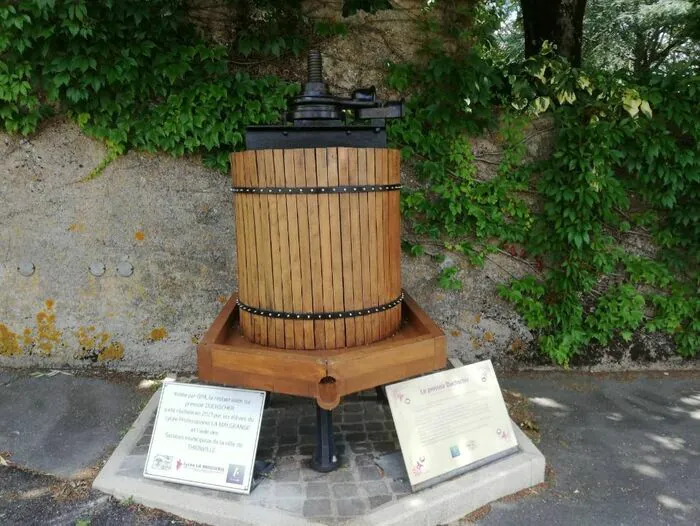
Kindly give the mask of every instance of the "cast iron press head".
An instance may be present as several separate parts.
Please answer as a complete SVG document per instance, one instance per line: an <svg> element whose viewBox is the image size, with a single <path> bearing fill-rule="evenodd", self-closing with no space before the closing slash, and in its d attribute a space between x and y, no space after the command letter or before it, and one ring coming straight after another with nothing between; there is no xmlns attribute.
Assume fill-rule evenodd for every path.
<svg viewBox="0 0 700 526"><path fill-rule="evenodd" d="M321 52L313 50L308 53L308 78L301 94L292 100L285 124L268 126L251 126L247 128L246 141L246 148L250 150L271 149L337 147L386 148L386 119L401 118L403 113L403 103L399 101L382 101L377 99L375 87L355 89L350 98L333 96L323 80ZM352 122L348 123L350 115Z"/></svg>

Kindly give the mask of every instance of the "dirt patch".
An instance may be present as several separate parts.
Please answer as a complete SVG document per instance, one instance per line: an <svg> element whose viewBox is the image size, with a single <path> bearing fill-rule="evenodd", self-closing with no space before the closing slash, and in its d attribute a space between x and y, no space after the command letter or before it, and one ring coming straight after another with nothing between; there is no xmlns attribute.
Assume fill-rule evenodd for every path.
<svg viewBox="0 0 700 526"><path fill-rule="evenodd" d="M532 441L539 441L540 437L540 431L535 419L534 414L531 409L531 404L527 398L523 395L514 391L503 389L502 391L508 412L511 418Z"/></svg>
<svg viewBox="0 0 700 526"><path fill-rule="evenodd" d="M90 495L92 483L97 474L97 469L95 473L89 478L77 480L59 480L56 484L51 487L51 493L54 500L58 502L69 502L80 501L88 499Z"/></svg>
<svg viewBox="0 0 700 526"><path fill-rule="evenodd" d="M464 517L460 520L459 524L472 524L477 522L485 517L490 513L491 509L491 504L486 505L481 507Z"/></svg>

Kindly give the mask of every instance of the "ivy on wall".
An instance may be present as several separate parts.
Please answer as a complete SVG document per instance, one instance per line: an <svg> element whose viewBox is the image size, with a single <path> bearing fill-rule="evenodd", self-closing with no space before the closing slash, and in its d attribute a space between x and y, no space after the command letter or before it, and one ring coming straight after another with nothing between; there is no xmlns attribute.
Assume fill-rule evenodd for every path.
<svg viewBox="0 0 700 526"><path fill-rule="evenodd" d="M403 196L403 210L419 243L429 241L469 256L472 264L483 262L483 255L497 250L530 264L534 273L500 288L501 295L513 303L530 328L538 331L540 349L558 363L567 365L574 355L592 342L607 345L615 338L631 341L636 330L662 331L673 337L679 354L689 358L700 350L700 273L700 115L697 111L700 80L691 72L655 77L640 85L616 75L578 71L547 51L520 64L504 66L471 48L460 53L432 47L422 65L394 65L388 82L409 96L409 118L390 127L392 140L415 165L418 183ZM557 129L555 152L547 161L522 164L522 117L534 118L545 113L553 115ZM478 179L468 138L488 128L499 128L505 153L495 178L485 181ZM636 234L659 248L656 258L626 252L624 239ZM454 270L440 272L437 283L447 289L455 288ZM521 195L536 195L536 206L529 205ZM410 241L405 246L414 254L422 251Z"/></svg>
<svg viewBox="0 0 700 526"><path fill-rule="evenodd" d="M68 112L88 134L107 140L112 152L120 153L128 148L165 151L175 155L204 152L208 164L222 168L226 166L228 152L242 146L245 125L276 121L296 87L273 77L252 78L246 74L229 72L227 48L205 43L188 22L183 2L168 0L139 1L67 0L21 0L0 6L0 125L9 132L27 134L34 131L43 117L57 110Z"/></svg>

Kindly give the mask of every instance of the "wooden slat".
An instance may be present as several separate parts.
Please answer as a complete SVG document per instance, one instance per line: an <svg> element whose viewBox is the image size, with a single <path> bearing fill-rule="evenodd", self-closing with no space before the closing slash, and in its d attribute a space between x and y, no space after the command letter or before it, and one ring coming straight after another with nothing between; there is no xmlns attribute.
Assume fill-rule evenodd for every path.
<svg viewBox="0 0 700 526"><path fill-rule="evenodd" d="M292 353L284 351L267 350L263 352L255 348L237 347L232 351L230 347L214 344L210 346L212 350L212 367L232 369L240 373L257 374L280 377L280 378L289 377L304 381L317 383L326 375L326 362L322 359L309 357L304 353Z"/></svg>
<svg viewBox="0 0 700 526"><path fill-rule="evenodd" d="M292 293L292 308L289 312L302 312L303 308L302 299L303 292L299 236L298 209L297 205L298 201L297 196L286 196L290 255L290 262ZM296 186L295 165L295 150L284 150L285 172L285 180L287 188ZM304 349L304 332L303 325L299 323L293 322L294 334L294 348L299 349Z"/></svg>
<svg viewBox="0 0 700 526"><path fill-rule="evenodd" d="M269 219L267 209L266 196L258 195L252 195L256 226L255 231L258 268L258 279L259 301L256 306L268 310L271 305L272 285L271 274L270 240ZM254 186L263 187L267 185L267 174L264 151L258 149L255 153L257 171ZM256 341L263 345L267 345L269 336L269 320L264 317L257 316L260 327L260 339Z"/></svg>
<svg viewBox="0 0 700 526"><path fill-rule="evenodd" d="M343 281L344 311L353 309L355 304L354 295L353 260L351 213L351 199L350 195L339 195L341 218L340 216L341 230ZM350 184L349 179L349 148L338 148L338 159L339 181L339 186L346 186ZM357 344L356 333L356 325L354 319L346 319L345 326L345 332L346 346L353 346Z"/></svg>
<svg viewBox="0 0 700 526"><path fill-rule="evenodd" d="M333 311L345 311L343 289L343 258L341 232L341 214L340 195L328 196L328 202L330 222L331 254L332 263ZM326 153L328 172L328 185L333 186L339 186L338 148L327 148ZM345 347L346 339L345 320L335 320L335 348Z"/></svg>
<svg viewBox="0 0 700 526"><path fill-rule="evenodd" d="M367 191L357 194L359 203L360 243L360 249L356 253L356 258L360 263L362 271L362 301L360 308L373 306L373 299L371 293L371 285L370 252L375 248L371 244L370 240L369 225L369 214L368 205L369 197ZM360 147L357 151L357 183L365 186L368 182L366 149ZM371 316L362 316L362 321L364 336L364 342L372 342L372 323Z"/></svg>
<svg viewBox="0 0 700 526"><path fill-rule="evenodd" d="M302 293L302 303L301 312L313 312L313 297L310 244L310 223L309 218L308 195L297 196L297 204L299 235L300 258ZM305 165L304 149L295 149L294 154L294 162L296 182L296 186L308 186ZM314 349L314 328L313 321L302 321L304 344L300 349Z"/></svg>
<svg viewBox="0 0 700 526"><path fill-rule="evenodd" d="M383 204L382 209L383 214L382 221L382 240L381 244L383 251L383 279L381 280L382 288L382 303L386 303L392 300L390 287L391 261L389 246L390 241L389 236L389 192L382 192L382 199ZM379 174L381 174L381 180L383 184L389 184L387 149L380 149L377 153L376 168ZM393 326L392 319L389 312L384 312L384 332L382 337L385 338L391 335Z"/></svg>
<svg viewBox="0 0 700 526"><path fill-rule="evenodd" d="M385 278L385 282L387 298L393 298L393 274L392 270L395 263L393 259L394 254L391 246L394 241L393 239L391 215L393 212L392 192L388 192L385 197L385 202L386 206L384 211L385 215L385 256L387 259L387 266ZM393 180L390 172L391 166L389 156L389 151L384 149L383 167L387 184L391 184ZM387 311L386 315L388 332L387 337L393 333L394 321L394 317L392 311Z"/></svg>
<svg viewBox="0 0 700 526"><path fill-rule="evenodd" d="M246 267L247 263L246 256L245 231L244 222L243 204L240 195L233 198L234 203L236 235L238 288L244 298L247 294L247 283L248 275ZM244 168L242 153L232 153L231 158L232 182L234 186L239 186L243 185L244 175ZM250 320L250 316L246 313L242 313L241 320L241 325L246 335L251 333L249 324Z"/></svg>
<svg viewBox="0 0 700 526"><path fill-rule="evenodd" d="M312 312L325 312L323 289L323 276L319 197L315 195L307 195L302 198L307 202L308 214L311 275ZM319 186L318 173L319 169L316 164L316 150L307 147L304 151L306 186ZM325 322L312 321L314 336L314 348L324 348L326 339L325 330ZM322 170L326 170L325 163Z"/></svg>
<svg viewBox="0 0 700 526"><path fill-rule="evenodd" d="M245 225L246 231L247 271L249 277L249 296L241 300L255 307L260 304L260 284L256 242L256 215L254 200L252 194L244 194ZM245 169L245 186L258 186L256 157L254 151L247 151L243 153ZM259 316L251 316L252 335L253 341L261 341L262 324Z"/></svg>
<svg viewBox="0 0 700 526"><path fill-rule="evenodd" d="M289 237L289 222L287 206L287 197L278 194L275 198L277 205L277 210L279 222L279 231L280 251L277 259L281 272L281 283L282 305L281 311L288 312L293 310L292 274L291 267L291 251ZM275 171L275 186L283 188L286 184L286 176L285 172L287 167L285 163L284 151L278 149L273 152ZM283 335L282 347L293 349L295 344L294 322L285 320L282 321Z"/></svg>
<svg viewBox="0 0 700 526"><path fill-rule="evenodd" d="M391 204L390 224L391 232L392 268L392 296L397 297L401 292L401 235L400 212L400 192L391 192L390 200ZM388 152L390 164L389 165L390 183L395 184L400 183L400 150L392 149ZM395 328L398 328L400 321L400 309L392 309L392 321Z"/></svg>
<svg viewBox="0 0 700 526"><path fill-rule="evenodd" d="M368 214L367 219L369 236L367 245L369 254L370 296L370 303L374 305L381 304L378 291L378 281L379 275L377 261L377 227L376 223L377 211L377 197L375 192L370 192L367 197L368 205ZM376 185L375 163L374 149L366 149L366 169L367 185ZM380 337L380 320L381 316L376 315L372 315L369 324L370 328L369 341L377 341Z"/></svg>
<svg viewBox="0 0 700 526"><path fill-rule="evenodd" d="M272 275L272 287L270 293L270 309L277 311L284 310L282 291L282 272L280 252L280 228L278 210L278 197L270 194L266 198L268 209L268 217L270 233L270 263ZM279 319L273 319L268 325L269 330L268 343L277 347L284 347L284 322ZM266 181L268 186L276 186L275 150L265 150L265 160L267 177Z"/></svg>
<svg viewBox="0 0 700 526"><path fill-rule="evenodd" d="M362 248L363 242L361 229L360 212L360 194L354 193L349 196L350 202L351 238L352 248L353 286L353 303L351 309L361 309L363 306L363 275ZM348 149L348 179L350 185L359 185L358 164L358 151L356 148ZM360 316L355 319L355 345L363 345L365 342L365 338L364 327L365 323L364 317Z"/></svg>
<svg viewBox="0 0 700 526"><path fill-rule="evenodd" d="M332 196L326 194L316 196L318 208L320 265L321 291L322 306L319 310L326 312L334 312L332 251L331 236L331 224L329 205ZM314 322L321 326L322 332L316 335L317 349L321 341L319 337L323 335L323 346L327 349L336 349L335 321ZM318 186L328 186L328 167L325 148L319 148L314 151Z"/></svg>
<svg viewBox="0 0 700 526"><path fill-rule="evenodd" d="M376 272L377 276L375 290L378 305L386 302L385 297L384 282L385 265L384 261L383 208L383 193L375 194L375 230L376 248L375 252L376 256ZM383 178L381 174L381 157L379 149L373 149L372 156L374 173L373 177L376 184L383 184ZM386 331L386 313L382 313L375 318L377 318L377 339L383 339Z"/></svg>

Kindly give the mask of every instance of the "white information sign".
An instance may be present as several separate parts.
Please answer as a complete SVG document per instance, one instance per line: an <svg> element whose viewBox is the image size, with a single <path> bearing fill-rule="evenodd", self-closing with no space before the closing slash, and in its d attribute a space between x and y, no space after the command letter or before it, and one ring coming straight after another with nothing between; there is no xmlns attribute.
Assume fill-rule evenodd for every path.
<svg viewBox="0 0 700 526"><path fill-rule="evenodd" d="M387 386L386 390L397 431L405 464L413 491L446 479L517 451L518 445L493 367L489 359L481 362L413 379Z"/></svg>
<svg viewBox="0 0 700 526"><path fill-rule="evenodd" d="M203 487L248 494L250 490L266 392L230 388L178 383L168 383L163 386L144 472L145 477Z"/></svg>

